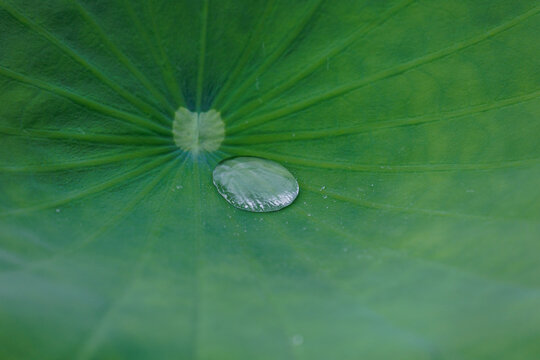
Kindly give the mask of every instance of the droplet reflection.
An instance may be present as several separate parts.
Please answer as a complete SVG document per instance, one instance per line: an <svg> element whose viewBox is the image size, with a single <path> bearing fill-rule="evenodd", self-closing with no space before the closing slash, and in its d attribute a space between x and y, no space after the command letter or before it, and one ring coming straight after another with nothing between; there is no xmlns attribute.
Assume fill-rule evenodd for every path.
<svg viewBox="0 0 540 360"><path fill-rule="evenodd" d="M283 166L273 161L254 157L239 157L226 160L218 165L213 172L213 181L219 193L232 205L240 209L253 212L269 212L279 210L291 204L296 198L299 192L298 183L292 174Z"/></svg>

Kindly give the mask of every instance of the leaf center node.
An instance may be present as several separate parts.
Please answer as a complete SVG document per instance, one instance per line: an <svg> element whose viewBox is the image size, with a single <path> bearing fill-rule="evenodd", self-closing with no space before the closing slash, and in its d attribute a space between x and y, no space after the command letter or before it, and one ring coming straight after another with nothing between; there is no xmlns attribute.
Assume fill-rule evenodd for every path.
<svg viewBox="0 0 540 360"><path fill-rule="evenodd" d="M225 133L225 126L220 113L215 110L210 110L206 112L192 112L186 108L180 107L175 113L175 117L173 123L173 135L175 144L184 151L189 151L197 155L200 151L212 152L218 150L224 139Z"/></svg>

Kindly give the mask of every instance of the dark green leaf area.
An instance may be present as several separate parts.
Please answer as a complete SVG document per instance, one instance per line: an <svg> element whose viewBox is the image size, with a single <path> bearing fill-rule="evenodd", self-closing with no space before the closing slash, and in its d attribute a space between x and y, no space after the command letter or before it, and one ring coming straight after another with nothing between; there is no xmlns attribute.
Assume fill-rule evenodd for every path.
<svg viewBox="0 0 540 360"><path fill-rule="evenodd" d="M0 0L0 359L391 359L537 359L540 328L540 145L540 41L540 5L534 0L503 1L203 0L98 0ZM236 156L254 156L281 163L297 178L301 190L293 205L273 213L247 213L228 204L212 185L212 172L219 161ZM225 124L225 137L218 151L193 154L176 147L172 132L175 111L182 107L194 113L216 110Z"/></svg>

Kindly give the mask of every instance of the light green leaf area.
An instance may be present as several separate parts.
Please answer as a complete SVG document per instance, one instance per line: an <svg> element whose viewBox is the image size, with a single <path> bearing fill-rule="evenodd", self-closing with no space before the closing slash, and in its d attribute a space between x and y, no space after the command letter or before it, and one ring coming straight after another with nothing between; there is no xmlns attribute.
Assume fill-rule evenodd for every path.
<svg viewBox="0 0 540 360"><path fill-rule="evenodd" d="M540 351L540 3L535 0L181 0L0 0L0 359L537 359ZM256 156L279 162L292 172L300 184L300 193L293 205L274 213L249 213L234 208L221 197L212 184L212 170L219 161L234 156ZM218 151L193 156L176 147L171 130L175 112L182 107L194 112L218 111L225 123L225 139Z"/></svg>

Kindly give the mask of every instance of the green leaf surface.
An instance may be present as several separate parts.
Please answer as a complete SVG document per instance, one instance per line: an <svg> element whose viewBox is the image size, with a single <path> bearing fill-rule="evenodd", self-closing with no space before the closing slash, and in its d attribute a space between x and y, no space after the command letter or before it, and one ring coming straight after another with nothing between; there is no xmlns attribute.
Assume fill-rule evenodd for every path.
<svg viewBox="0 0 540 360"><path fill-rule="evenodd" d="M0 0L0 359L537 359L540 352L540 2L533 0L180 0ZM212 184L212 170L219 161L234 156L257 156L282 163L297 177L301 191L293 205L274 213L255 214L237 210L222 199ZM173 113L182 106L193 111L217 110L225 123L225 140L219 150L194 157L175 146L172 133Z"/></svg>

